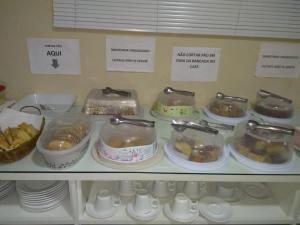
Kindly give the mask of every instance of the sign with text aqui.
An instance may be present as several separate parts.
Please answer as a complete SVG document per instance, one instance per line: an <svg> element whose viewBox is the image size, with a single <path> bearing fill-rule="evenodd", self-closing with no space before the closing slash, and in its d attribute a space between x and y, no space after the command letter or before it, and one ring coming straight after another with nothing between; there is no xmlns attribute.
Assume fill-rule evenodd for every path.
<svg viewBox="0 0 300 225"><path fill-rule="evenodd" d="M74 39L61 39L39 38L28 38L27 41L29 57L31 69L32 73L37 74L57 74L76 75L81 73L80 62L80 57L79 44L78 40Z"/></svg>

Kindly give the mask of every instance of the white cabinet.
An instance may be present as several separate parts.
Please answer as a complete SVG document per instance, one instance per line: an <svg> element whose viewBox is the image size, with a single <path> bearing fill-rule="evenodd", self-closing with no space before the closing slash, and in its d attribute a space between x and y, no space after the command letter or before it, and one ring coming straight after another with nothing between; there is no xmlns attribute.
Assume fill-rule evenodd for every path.
<svg viewBox="0 0 300 225"><path fill-rule="evenodd" d="M287 173L278 174L270 173L264 173L250 169L241 164L231 157L227 165L221 169L215 171L202 173L183 169L169 161L165 156L160 161L148 168L138 169L113 169L105 166L97 162L93 157L94 145L99 136L99 129L103 121L96 121L95 124L97 128L92 136L88 150L80 161L71 168L63 170L52 170L46 166L41 156L37 151L33 151L30 155L19 161L14 163L0 165L0 180L65 180L69 181L69 196L59 207L49 211L41 213L33 213L25 211L19 205L16 192L0 202L0 224L141 224L128 217L125 210L124 204L116 215L108 219L94 219L87 215L85 211L85 206L93 182L97 182L104 183L108 181L128 180L153 181L157 180L180 181L200 181L207 182L211 184L215 182L265 182L271 190L272 196L266 199L254 199L246 196L240 201L232 203L233 211L233 216L229 223L234 224L300 224L300 161L298 152L295 167ZM158 140L160 144L160 151L163 151L162 144L170 137L171 129L168 121L157 121L156 125ZM172 222L161 213L160 217L147 224L172 224ZM199 216L194 224L208 224L207 220Z"/></svg>

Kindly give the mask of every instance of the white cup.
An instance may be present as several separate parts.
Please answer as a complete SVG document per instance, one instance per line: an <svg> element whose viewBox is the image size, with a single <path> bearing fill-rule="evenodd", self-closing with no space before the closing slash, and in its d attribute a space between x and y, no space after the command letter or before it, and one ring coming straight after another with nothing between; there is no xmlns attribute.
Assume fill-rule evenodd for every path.
<svg viewBox="0 0 300 225"><path fill-rule="evenodd" d="M195 181L186 181L184 185L183 191L189 198L194 199L199 199L200 195L200 189L199 182Z"/></svg>
<svg viewBox="0 0 300 225"><path fill-rule="evenodd" d="M172 213L178 217L184 217L190 212L194 212L197 210L196 203L192 203L192 201L183 193L177 193L175 197L172 206L171 204L171 209Z"/></svg>
<svg viewBox="0 0 300 225"><path fill-rule="evenodd" d="M123 197L123 196L126 197L134 196L135 192L134 190L133 181L129 180L123 180L119 182L119 195Z"/></svg>
<svg viewBox="0 0 300 225"><path fill-rule="evenodd" d="M99 190L99 192L98 192L94 202L94 207L96 211L103 213L111 210L114 204L111 191L107 189L101 189L103 190Z"/></svg>
<svg viewBox="0 0 300 225"><path fill-rule="evenodd" d="M169 197L171 193L175 191L176 188L175 183L176 182L171 182L158 180L156 182L155 180L152 191L153 196L161 198Z"/></svg>
<svg viewBox="0 0 300 225"><path fill-rule="evenodd" d="M227 182L229 183L218 183L217 188L217 195L222 198L227 199L233 197L235 193L236 189L236 185L237 184L233 183Z"/></svg>
<svg viewBox="0 0 300 225"><path fill-rule="evenodd" d="M135 199L133 203L133 209L137 214L142 215L149 214L152 210L153 208L157 208L159 204L157 199L153 199L151 195L150 196L147 189L138 189L136 193Z"/></svg>

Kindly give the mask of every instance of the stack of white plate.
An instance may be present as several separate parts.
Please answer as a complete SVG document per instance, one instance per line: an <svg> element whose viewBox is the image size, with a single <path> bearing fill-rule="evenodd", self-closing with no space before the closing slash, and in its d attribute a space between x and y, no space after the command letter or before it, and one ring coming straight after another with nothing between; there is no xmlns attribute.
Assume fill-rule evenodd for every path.
<svg viewBox="0 0 300 225"><path fill-rule="evenodd" d="M13 190L15 186L15 182L13 181L0 180L0 200L1 200L7 197L12 190Z"/></svg>
<svg viewBox="0 0 300 225"><path fill-rule="evenodd" d="M58 207L68 194L68 186L67 182L63 181L16 181L16 188L19 195L19 201L22 208L28 211L33 212L42 212L50 210L54 208Z"/></svg>

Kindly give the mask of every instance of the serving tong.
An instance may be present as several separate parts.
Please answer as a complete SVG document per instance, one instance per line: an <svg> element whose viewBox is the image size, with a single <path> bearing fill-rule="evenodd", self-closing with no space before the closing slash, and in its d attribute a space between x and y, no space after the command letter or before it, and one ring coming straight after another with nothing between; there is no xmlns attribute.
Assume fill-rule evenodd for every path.
<svg viewBox="0 0 300 225"><path fill-rule="evenodd" d="M292 100L289 99L273 93L265 90L259 90L257 93L260 97L264 99L268 97L271 97L279 99L284 101L288 103L292 103Z"/></svg>
<svg viewBox="0 0 300 225"><path fill-rule="evenodd" d="M114 125L127 124L129 124L144 127L153 127L155 126L155 122L153 121L144 120L140 119L131 119L125 118L119 115L115 115L110 119L110 123Z"/></svg>
<svg viewBox="0 0 300 225"><path fill-rule="evenodd" d="M218 134L219 131L207 125L193 122L189 121L184 121L172 120L172 122L171 124L174 129L179 132L183 132L186 129L192 129L208 133L214 134Z"/></svg>
<svg viewBox="0 0 300 225"><path fill-rule="evenodd" d="M234 126L232 125L219 123L209 122L206 120L201 120L200 119L199 124L204 126L208 126L215 129L228 130L232 130L230 131L234 130Z"/></svg>
<svg viewBox="0 0 300 225"><path fill-rule="evenodd" d="M177 93L178 94L188 96L195 96L195 93L193 92L181 90L170 88L172 87L167 87L164 89L164 93L167 94Z"/></svg>
<svg viewBox="0 0 300 225"><path fill-rule="evenodd" d="M248 99L245 98L232 96L226 95L220 92L217 92L216 97L218 99L223 99L228 100L241 102L246 103L248 102Z"/></svg>
<svg viewBox="0 0 300 225"><path fill-rule="evenodd" d="M120 96L129 97L131 96L131 93L127 91L118 90L110 88L111 87L107 87L104 89L102 89L102 92L104 95L115 94Z"/></svg>
<svg viewBox="0 0 300 225"><path fill-rule="evenodd" d="M279 133L290 135L292 136L294 134L295 130L291 128L284 127L272 125L258 123L257 121L253 120L249 120L247 123L247 128L252 131L257 129L261 129L274 132Z"/></svg>

